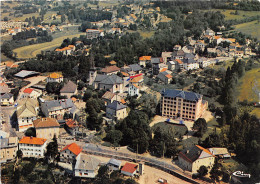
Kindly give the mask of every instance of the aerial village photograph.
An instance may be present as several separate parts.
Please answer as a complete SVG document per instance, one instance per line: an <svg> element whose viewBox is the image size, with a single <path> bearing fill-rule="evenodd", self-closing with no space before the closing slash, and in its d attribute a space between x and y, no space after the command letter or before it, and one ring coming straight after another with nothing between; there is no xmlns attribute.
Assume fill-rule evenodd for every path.
<svg viewBox="0 0 260 184"><path fill-rule="evenodd" d="M0 8L1 15L0 114L0 184L229 184L260 184L260 0L60 0L2 0Z"/></svg>

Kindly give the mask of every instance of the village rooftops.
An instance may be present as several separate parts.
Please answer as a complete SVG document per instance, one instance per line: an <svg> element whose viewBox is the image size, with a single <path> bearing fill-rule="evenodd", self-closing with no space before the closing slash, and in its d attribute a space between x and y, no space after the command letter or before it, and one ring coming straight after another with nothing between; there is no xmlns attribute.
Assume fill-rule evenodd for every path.
<svg viewBox="0 0 260 184"><path fill-rule="evenodd" d="M184 160L188 160L187 161L192 163L198 159L210 157L214 157L215 156L211 154L210 151L198 145L194 146L191 149L185 150L179 153L179 157L180 155Z"/></svg>
<svg viewBox="0 0 260 184"><path fill-rule="evenodd" d="M108 91L101 97L104 99L111 100L115 95L115 94L109 91Z"/></svg>
<svg viewBox="0 0 260 184"><path fill-rule="evenodd" d="M116 66L109 66L107 67L102 69L101 72L106 73L110 73L120 71L120 70L121 69Z"/></svg>
<svg viewBox="0 0 260 184"><path fill-rule="evenodd" d="M47 139L32 137L23 137L19 142L19 144L23 144L38 145L43 145L47 140Z"/></svg>
<svg viewBox="0 0 260 184"><path fill-rule="evenodd" d="M9 93L4 93L6 94L1 95L0 99L9 99L13 97L13 94Z"/></svg>
<svg viewBox="0 0 260 184"><path fill-rule="evenodd" d="M129 72L132 71L136 72L141 70L143 69L139 66L141 65L135 64L131 64L133 65L128 65L128 67L130 67L125 69Z"/></svg>
<svg viewBox="0 0 260 184"><path fill-rule="evenodd" d="M101 161L98 159L92 156L85 154L82 153L78 156L77 161L75 167L75 169L84 170L96 170L96 169L99 165Z"/></svg>
<svg viewBox="0 0 260 184"><path fill-rule="evenodd" d="M74 120L72 119L68 119L67 121L66 119L66 124L69 128L73 128L77 127L78 123Z"/></svg>
<svg viewBox="0 0 260 184"><path fill-rule="evenodd" d="M58 78L62 78L64 76L60 74L53 72L55 73L51 73L49 76L49 78L58 79Z"/></svg>
<svg viewBox="0 0 260 184"><path fill-rule="evenodd" d="M163 59L159 57L155 58L151 58L151 62L152 64L156 64L163 63Z"/></svg>
<svg viewBox="0 0 260 184"><path fill-rule="evenodd" d="M70 150L73 154L78 155L79 155L82 150L82 148L75 143L72 143L64 147L61 151L61 152L66 150Z"/></svg>
<svg viewBox="0 0 260 184"><path fill-rule="evenodd" d="M202 97L202 95L192 92L183 91L179 90L171 89L165 89L161 92L162 96L170 98L175 98L177 97L182 98L189 101L197 101L201 99Z"/></svg>
<svg viewBox="0 0 260 184"><path fill-rule="evenodd" d="M41 74L39 72L31 71L23 70L19 72L14 75L16 77L23 78L30 77L31 76Z"/></svg>
<svg viewBox="0 0 260 184"><path fill-rule="evenodd" d="M27 88L22 92L26 93L31 94L34 89L28 88Z"/></svg>
<svg viewBox="0 0 260 184"><path fill-rule="evenodd" d="M34 127L37 128L45 128L54 127L58 127L60 126L57 120L56 119L47 117L48 118L40 118L33 121Z"/></svg>
<svg viewBox="0 0 260 184"><path fill-rule="evenodd" d="M127 162L123 167L121 170L122 171L130 173L133 173L137 170L138 166L138 165L130 163Z"/></svg>
<svg viewBox="0 0 260 184"><path fill-rule="evenodd" d="M49 111L58 110L63 109L72 108L74 105L71 99L67 99L63 100L58 100L46 101L44 104Z"/></svg>
<svg viewBox="0 0 260 184"><path fill-rule="evenodd" d="M118 77L120 76L114 75L100 75L98 74L95 80L95 82L99 82L100 83L109 85L110 84L114 85L115 84L122 84L123 82L122 78Z"/></svg>
<svg viewBox="0 0 260 184"><path fill-rule="evenodd" d="M114 159L115 158L111 158L108 163L109 164L111 164L119 167L120 166L121 166L122 161Z"/></svg>
<svg viewBox="0 0 260 184"><path fill-rule="evenodd" d="M114 101L106 107L117 111L118 110L122 109L127 108L127 106L122 104L121 102L114 100L116 101Z"/></svg>
<svg viewBox="0 0 260 184"><path fill-rule="evenodd" d="M61 88L60 93L74 93L77 89L77 85L71 81L69 79L68 83L66 83L62 89Z"/></svg>
<svg viewBox="0 0 260 184"><path fill-rule="evenodd" d="M151 60L151 56L141 56L140 58L139 56L139 61L150 61Z"/></svg>

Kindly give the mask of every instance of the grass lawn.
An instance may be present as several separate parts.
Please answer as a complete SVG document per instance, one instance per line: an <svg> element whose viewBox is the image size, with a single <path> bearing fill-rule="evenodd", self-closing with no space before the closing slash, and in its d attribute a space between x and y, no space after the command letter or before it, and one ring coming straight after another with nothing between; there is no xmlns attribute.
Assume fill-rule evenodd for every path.
<svg viewBox="0 0 260 184"><path fill-rule="evenodd" d="M221 163L223 167L227 170L232 172L239 171L246 171L247 167L242 164L238 163L238 162L231 158L232 159L224 159Z"/></svg>
<svg viewBox="0 0 260 184"><path fill-rule="evenodd" d="M180 134L181 136L185 135L188 130L186 126L180 126L169 123L164 122L160 122L156 124L152 127L153 132L154 131L159 127L160 127L162 131L166 133L170 133L169 130L171 130L176 134L174 135L178 138Z"/></svg>
<svg viewBox="0 0 260 184"><path fill-rule="evenodd" d="M156 31L147 31L139 30L135 31L131 30L126 31L130 33L135 33L136 32L140 33L141 36L145 39L145 38L149 38L153 36L155 32Z"/></svg>
<svg viewBox="0 0 260 184"><path fill-rule="evenodd" d="M260 11L246 11L238 10L238 14L240 15L229 14L232 12L235 13L235 10L229 10L217 9L213 9L209 11L220 11L224 16L225 14L225 20L231 20L235 19L239 20L254 16L260 15Z"/></svg>
<svg viewBox="0 0 260 184"><path fill-rule="evenodd" d="M238 86L236 91L238 92L238 100L241 101L247 100L249 102L259 102L260 84L260 69L258 68L256 68L246 72L244 76L239 80ZM260 108L254 108L251 112L251 114L253 114L260 118Z"/></svg>
<svg viewBox="0 0 260 184"><path fill-rule="evenodd" d="M241 101L247 100L249 102L257 102L259 101L259 97L258 95L260 87L260 69L258 68L256 68L246 72L244 76L240 79L238 85L238 89L239 93L238 100ZM257 92L258 90L258 94Z"/></svg>
<svg viewBox="0 0 260 184"><path fill-rule="evenodd" d="M52 40L51 42L47 42L38 44L36 44L22 47L12 50L17 53L18 58L30 58L34 57L38 54L42 52L41 51L54 49L55 47L59 47L64 39L68 38L72 39L74 37L79 37L81 35L85 35L85 33L80 33L78 34L69 35L65 36L62 36Z"/></svg>
<svg viewBox="0 0 260 184"><path fill-rule="evenodd" d="M222 68L226 69L225 70L229 67L231 67L234 62L234 60L232 59L230 60L229 60L222 62L224 63L217 65L218 64L214 65L207 66L211 68L212 68L216 70L218 70Z"/></svg>
<svg viewBox="0 0 260 184"><path fill-rule="evenodd" d="M257 20L254 21L241 24L235 25L235 30L238 31L239 31L245 34L250 35L253 37L256 37L259 41L260 39L260 22L259 24Z"/></svg>

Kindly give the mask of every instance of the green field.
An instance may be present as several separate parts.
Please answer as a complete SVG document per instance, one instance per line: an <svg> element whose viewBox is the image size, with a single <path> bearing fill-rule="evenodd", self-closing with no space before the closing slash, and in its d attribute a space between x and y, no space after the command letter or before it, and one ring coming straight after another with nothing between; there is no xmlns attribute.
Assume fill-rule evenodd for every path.
<svg viewBox="0 0 260 184"><path fill-rule="evenodd" d="M257 20L255 21L249 22L241 24L235 25L235 30L238 31L239 31L245 34L250 35L253 37L256 37L259 41L260 39L260 24Z"/></svg>
<svg viewBox="0 0 260 184"><path fill-rule="evenodd" d="M81 35L85 35L85 33L77 33L79 34L70 35L59 37L50 42L48 42L37 44L22 47L12 50L17 53L18 58L30 58L34 57L38 54L42 52L41 51L54 49L55 47L59 47L63 41L64 39L68 38L72 39L74 37L79 37Z"/></svg>
<svg viewBox="0 0 260 184"><path fill-rule="evenodd" d="M132 33L136 33L136 32L140 33L140 35L144 38L149 38L153 36L155 32L156 31L147 31L139 30L135 31L131 30L129 30L126 32Z"/></svg>
<svg viewBox="0 0 260 184"><path fill-rule="evenodd" d="M256 68L246 72L244 76L239 80L238 93L238 100L241 101L247 100L249 102L259 102L259 94L258 94L260 90L260 69L258 68ZM253 114L260 118L260 108L256 108L252 110L251 114Z"/></svg>
<svg viewBox="0 0 260 184"><path fill-rule="evenodd" d="M238 10L238 15L230 14L231 12L235 13L235 10L231 10L217 9L213 9L209 11L220 11L224 16L225 14L225 20L233 20L235 19L240 20L250 17L260 15L260 11L246 11Z"/></svg>

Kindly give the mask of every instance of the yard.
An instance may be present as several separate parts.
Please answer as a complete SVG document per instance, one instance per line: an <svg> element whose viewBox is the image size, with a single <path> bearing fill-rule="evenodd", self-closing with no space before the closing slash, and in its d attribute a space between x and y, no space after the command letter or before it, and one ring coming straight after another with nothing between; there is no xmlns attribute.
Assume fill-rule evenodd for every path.
<svg viewBox="0 0 260 184"><path fill-rule="evenodd" d="M257 20L249 22L236 25L235 26L235 30L238 31L239 31L245 34L250 35L253 37L256 37L259 41L260 39L260 23Z"/></svg>

